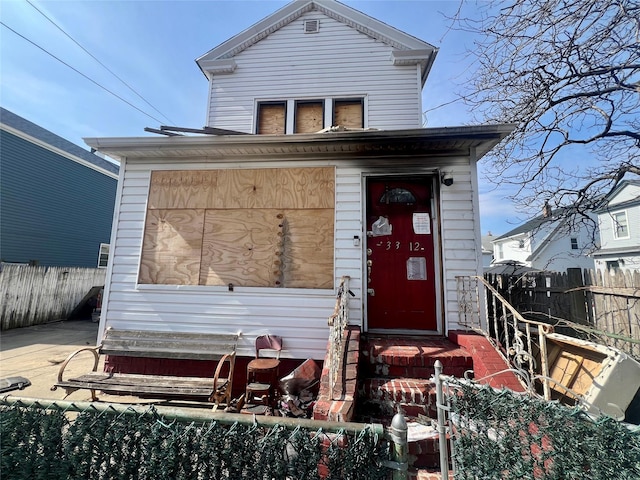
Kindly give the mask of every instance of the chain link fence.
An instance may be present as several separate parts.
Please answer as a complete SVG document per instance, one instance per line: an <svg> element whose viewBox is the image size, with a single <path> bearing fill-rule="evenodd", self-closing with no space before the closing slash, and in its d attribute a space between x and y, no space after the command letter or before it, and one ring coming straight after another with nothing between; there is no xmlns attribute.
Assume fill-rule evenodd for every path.
<svg viewBox="0 0 640 480"><path fill-rule="evenodd" d="M525 479L548 480L636 480L640 478L640 431L637 426L624 424L606 416L594 417L577 408L569 408L554 402L548 402L536 397L507 390L500 391L463 380L444 376L447 404L443 407L448 411L452 450L452 461L456 480L490 480Z"/></svg>
<svg viewBox="0 0 640 480"><path fill-rule="evenodd" d="M60 408L56 404L46 405L1 402L0 406L1 470L3 480L111 479L151 479L155 480L204 479L344 479L363 480L387 478L389 470L381 465L389 458L389 445L371 428L365 426L359 432L342 430L331 433L320 428L314 429L289 425L266 425L211 421L207 422L169 419L161 415L153 407L141 412L132 410L118 411L106 409L99 411L89 407L77 413Z"/></svg>

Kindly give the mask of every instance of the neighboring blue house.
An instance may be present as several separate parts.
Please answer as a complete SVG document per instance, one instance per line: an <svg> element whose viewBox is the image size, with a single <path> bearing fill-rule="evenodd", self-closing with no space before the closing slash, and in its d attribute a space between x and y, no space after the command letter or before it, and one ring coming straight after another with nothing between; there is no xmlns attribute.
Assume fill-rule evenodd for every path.
<svg viewBox="0 0 640 480"><path fill-rule="evenodd" d="M31 263L43 266L98 267L100 257L104 260L108 251L118 177L118 166L52 133L5 109L0 107L0 261L15 263Z"/></svg>

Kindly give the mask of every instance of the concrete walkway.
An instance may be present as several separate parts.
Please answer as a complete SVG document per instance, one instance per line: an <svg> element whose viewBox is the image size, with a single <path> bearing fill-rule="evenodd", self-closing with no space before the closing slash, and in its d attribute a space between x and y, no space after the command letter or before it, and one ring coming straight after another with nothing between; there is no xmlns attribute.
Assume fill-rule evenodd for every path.
<svg viewBox="0 0 640 480"><path fill-rule="evenodd" d="M85 320L64 321L30 327L14 329L2 332L0 338L0 378L19 376L29 379L32 385L22 390L7 392L12 395L48 399L65 399L65 390L50 391L50 388L56 380L60 366L68 355L80 348L96 345L98 324ZM78 359L78 374L81 370L90 371L93 362L89 353ZM69 396L68 400L90 400L90 391L78 391Z"/></svg>
<svg viewBox="0 0 640 480"><path fill-rule="evenodd" d="M90 390L79 390L67 396L63 388L51 392L51 387L57 379L60 366L71 353L83 347L91 347L96 345L99 324L86 320L64 321L29 327L9 330L0 333L0 378L19 376L26 378L33 384L23 390L16 390L2 394L23 397L76 401L91 401ZM89 372L93 365L93 355L89 352L84 352L76 357L65 370L65 377ZM134 397L108 395L98 392L99 400L104 401L113 401L119 403L149 403ZM102 371L102 363L97 369Z"/></svg>

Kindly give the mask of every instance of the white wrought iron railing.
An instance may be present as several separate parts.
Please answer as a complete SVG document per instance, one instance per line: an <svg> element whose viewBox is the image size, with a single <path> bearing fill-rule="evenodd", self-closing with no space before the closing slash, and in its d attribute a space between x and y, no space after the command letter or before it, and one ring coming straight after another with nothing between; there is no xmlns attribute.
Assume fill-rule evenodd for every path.
<svg viewBox="0 0 640 480"><path fill-rule="evenodd" d="M530 379L541 379L544 398L548 401L551 397L546 335L553 332L553 326L548 324L526 318L519 312L490 284L483 277L477 276L456 277L459 311L459 323L464 327L482 334L492 343L500 355L514 368L528 373ZM532 388L534 381L522 382L526 388Z"/></svg>
<svg viewBox="0 0 640 480"><path fill-rule="evenodd" d="M350 276L342 276L338 290L334 312L328 317L328 324L330 328L329 342L330 348L328 357L329 365L329 384L331 400L337 399L340 395L335 393L339 370L345 355L345 347L344 332L349 322L348 315L348 302L350 293L349 288Z"/></svg>

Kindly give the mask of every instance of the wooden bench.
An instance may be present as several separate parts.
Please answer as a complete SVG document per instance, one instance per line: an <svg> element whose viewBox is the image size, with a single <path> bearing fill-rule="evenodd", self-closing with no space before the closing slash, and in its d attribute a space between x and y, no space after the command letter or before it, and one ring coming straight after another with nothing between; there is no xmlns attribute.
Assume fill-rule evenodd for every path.
<svg viewBox="0 0 640 480"><path fill-rule="evenodd" d="M108 393L128 394L143 397L204 399L215 404L214 409L221 403L228 405L230 401L238 335L232 334L202 334L132 330L121 330L108 328L102 342L98 347L81 348L70 355L61 366L58 375L58 380L50 389L64 388L67 395L80 389L90 389L93 401L97 401L96 390ZM218 362L212 377L193 377L102 372L97 371L100 355L124 356L148 358L199 360L213 360ZM91 352L95 360L91 372L72 378L64 379L64 372L71 360L82 352ZM226 377L219 378L225 363L229 364Z"/></svg>

